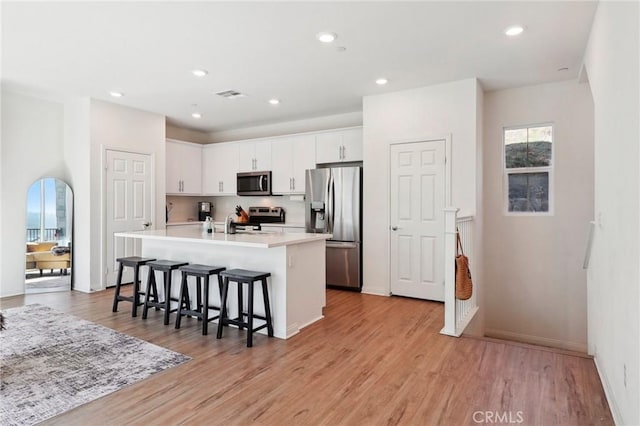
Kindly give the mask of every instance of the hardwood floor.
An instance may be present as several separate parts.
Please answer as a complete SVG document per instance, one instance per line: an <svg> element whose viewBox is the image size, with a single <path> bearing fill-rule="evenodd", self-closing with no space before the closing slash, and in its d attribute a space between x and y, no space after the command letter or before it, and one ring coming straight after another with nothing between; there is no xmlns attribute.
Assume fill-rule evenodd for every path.
<svg viewBox="0 0 640 426"><path fill-rule="evenodd" d="M396 297L386 298L328 289L325 319L305 328L299 335L285 341L256 334L253 349L245 348L245 332L227 329L222 340L215 340L215 331L204 337L194 319L185 319L180 330L162 324L162 312L151 311L147 320L130 317L130 304L121 302L120 313L111 313L113 290L93 294L71 293L38 294L0 299L1 309L26 304L41 303L190 356L190 361L52 419L48 424L80 425L93 424L177 424L362 425L394 424L411 425L453 425L511 423L531 425L561 425L614 424L592 359L523 346L463 337L458 339L440 335L444 307L440 304Z"/></svg>

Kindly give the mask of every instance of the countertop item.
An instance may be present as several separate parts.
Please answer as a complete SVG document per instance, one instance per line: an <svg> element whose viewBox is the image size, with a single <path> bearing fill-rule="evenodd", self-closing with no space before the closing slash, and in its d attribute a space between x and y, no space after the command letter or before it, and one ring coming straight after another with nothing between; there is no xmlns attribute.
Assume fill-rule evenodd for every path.
<svg viewBox="0 0 640 426"><path fill-rule="evenodd" d="M213 233L209 234L202 231L201 227L175 229L169 228L165 230L153 230L115 233L115 237L123 237L156 240L167 240L187 242L207 244L237 246L251 247L270 248L300 244L316 241L331 239L331 234L318 234L292 233L261 231L253 231L239 232L235 234Z"/></svg>

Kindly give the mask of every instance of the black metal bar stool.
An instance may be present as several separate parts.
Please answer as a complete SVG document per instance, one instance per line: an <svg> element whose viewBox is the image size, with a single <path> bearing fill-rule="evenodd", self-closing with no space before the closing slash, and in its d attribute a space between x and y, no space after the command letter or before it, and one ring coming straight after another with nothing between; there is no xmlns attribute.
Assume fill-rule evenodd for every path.
<svg viewBox="0 0 640 426"><path fill-rule="evenodd" d="M223 282L220 273L227 268L222 267L194 264L185 266L179 268L182 275L178 307L176 317L175 328L179 330L181 323L181 317L187 315L195 317L202 322L202 335L208 335L208 323L213 320L219 318L219 315L209 318L209 309L220 311L222 309L218 306L209 305L209 284L211 275L218 275L218 282L219 294L221 294ZM191 302L189 297L188 280L189 275L196 277L196 290L197 296L195 309L191 309Z"/></svg>
<svg viewBox="0 0 640 426"><path fill-rule="evenodd" d="M137 307L141 305L140 296L144 294L140 289L139 272L140 267L154 260L153 258L144 258L136 256L117 258L116 260L119 264L118 272L116 282L112 312L117 312L119 301L123 301L132 302L132 317L137 317ZM124 296L120 294L122 282L123 271L124 267L130 267L134 269L133 292L132 296Z"/></svg>
<svg viewBox="0 0 640 426"><path fill-rule="evenodd" d="M182 266L188 265L188 262L181 262L166 260L157 260L147 263L149 271L142 318L147 320L148 307L154 307L164 310L164 324L169 325L169 317L171 312L176 312L177 308L173 310L170 309L171 305L171 301L178 301L178 299L171 297L172 275L172 271L176 270ZM164 300L159 302L155 276L155 271L159 271L163 272L164 278Z"/></svg>
<svg viewBox="0 0 640 426"><path fill-rule="evenodd" d="M222 337L223 326L231 324L236 325L241 329L247 326L247 347L252 347L253 341L253 333L262 329L267 328L269 338L274 336L269 300L267 284L267 278L271 275L270 273L251 271L242 269L232 269L221 272L220 275L224 279L222 288L221 305L222 310L218 324L217 335L218 340ZM238 317L234 319L228 318L227 305L227 301L229 285L229 281L233 281L237 283L238 287ZM254 284L261 281L265 312L265 316L254 315ZM248 284L248 311L244 313L243 284ZM253 326L254 317L262 320L266 323L255 328ZM247 320L243 320L246 316Z"/></svg>

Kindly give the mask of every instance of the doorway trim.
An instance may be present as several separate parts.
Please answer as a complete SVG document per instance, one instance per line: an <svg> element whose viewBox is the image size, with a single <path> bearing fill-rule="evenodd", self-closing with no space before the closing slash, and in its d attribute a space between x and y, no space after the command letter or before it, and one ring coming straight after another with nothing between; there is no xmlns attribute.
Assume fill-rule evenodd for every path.
<svg viewBox="0 0 640 426"><path fill-rule="evenodd" d="M387 296L391 295L391 283L392 279L391 272L391 241L390 237L391 223L391 164L392 160L391 151L393 146L413 143L428 142L444 141L445 145L445 171L444 173L445 209L451 207L452 155L452 135L450 133L440 136L432 136L421 138L415 138L396 140L389 143L387 154L387 181L386 185L387 191L386 195L387 205L387 235L386 239L388 266L387 289Z"/></svg>
<svg viewBox="0 0 640 426"><path fill-rule="evenodd" d="M157 188L156 157L156 153L152 151L145 151L101 144L100 148L101 160L101 183L100 214L100 288L94 290L106 290L107 264L106 236L107 228L107 152L110 151L146 155L150 156L151 174L151 201L150 213L152 220L152 224L150 229L155 229L156 221L156 205L157 199L156 194Z"/></svg>

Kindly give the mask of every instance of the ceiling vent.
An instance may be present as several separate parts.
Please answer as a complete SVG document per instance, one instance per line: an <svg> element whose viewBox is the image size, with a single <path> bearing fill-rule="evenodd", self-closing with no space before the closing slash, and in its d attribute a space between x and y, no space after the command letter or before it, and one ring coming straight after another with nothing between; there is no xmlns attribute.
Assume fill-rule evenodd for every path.
<svg viewBox="0 0 640 426"><path fill-rule="evenodd" d="M216 95L223 97L227 99L233 99L246 97L248 95L246 95L235 90L227 90L225 91L217 92Z"/></svg>

